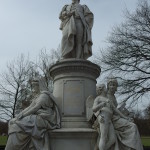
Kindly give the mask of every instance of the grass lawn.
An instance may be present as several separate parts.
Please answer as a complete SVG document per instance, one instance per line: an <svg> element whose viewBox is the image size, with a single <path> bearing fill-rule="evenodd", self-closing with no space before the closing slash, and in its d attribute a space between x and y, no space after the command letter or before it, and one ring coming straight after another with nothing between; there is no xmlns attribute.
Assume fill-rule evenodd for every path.
<svg viewBox="0 0 150 150"><path fill-rule="evenodd" d="M143 137L140 139L142 139L142 143L145 147L146 146L150 147L150 137ZM7 136L0 136L0 145L6 145L7 140Z"/></svg>
<svg viewBox="0 0 150 150"><path fill-rule="evenodd" d="M143 137L140 139L142 139L142 143L145 147L146 146L150 147L150 137Z"/></svg>
<svg viewBox="0 0 150 150"><path fill-rule="evenodd" d="M6 145L7 140L7 136L0 136L0 144L1 146Z"/></svg>

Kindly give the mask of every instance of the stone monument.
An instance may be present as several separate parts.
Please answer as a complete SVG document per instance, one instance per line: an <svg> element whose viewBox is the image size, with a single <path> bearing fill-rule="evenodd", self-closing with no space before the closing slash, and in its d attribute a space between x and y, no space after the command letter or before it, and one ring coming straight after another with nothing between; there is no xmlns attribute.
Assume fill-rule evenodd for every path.
<svg viewBox="0 0 150 150"><path fill-rule="evenodd" d="M92 44L91 31L93 24L93 14L86 5L81 5L79 0L72 0L71 5L65 5L60 13L59 17L61 21L62 39L61 45L62 55L62 59L49 68L49 73L53 80L54 85L53 94L47 91L44 91L33 96L30 106L25 109L15 118L9 122L9 136L6 148L6 150L28 150L32 149L39 150L99 150L109 150L107 149L116 150L143 150L139 137L139 134L135 124L133 123L117 109L117 102L114 95L118 85L116 80L114 79L109 80L107 86L107 93L104 85L98 88L99 95L96 98L96 80L100 75L101 70L99 66L87 60L92 54ZM97 121L98 133L97 131L90 122Z"/></svg>
<svg viewBox="0 0 150 150"><path fill-rule="evenodd" d="M99 76L101 71L100 67L87 60L86 59L92 55L92 44L91 31L93 24L93 14L86 5L81 5L79 0L72 0L72 3L63 7L60 13L59 17L61 21L60 29L62 30L62 41L61 43L62 59L51 67L49 68L50 76L53 78L54 84L53 94L56 100L56 103L59 109L61 117L61 129L57 130L58 129L51 131L52 143L52 150L61 150L59 149L68 150L94 150L96 143L98 133L93 129L87 118L87 114L86 101L90 94L91 95L96 96L96 80Z"/></svg>

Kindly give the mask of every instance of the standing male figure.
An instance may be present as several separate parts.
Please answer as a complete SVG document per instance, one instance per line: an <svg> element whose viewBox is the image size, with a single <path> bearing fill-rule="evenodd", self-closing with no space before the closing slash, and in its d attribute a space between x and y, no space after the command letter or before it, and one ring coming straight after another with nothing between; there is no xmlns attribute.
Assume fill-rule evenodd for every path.
<svg viewBox="0 0 150 150"><path fill-rule="evenodd" d="M80 0L72 0L72 4L68 5L65 5L62 9L61 14L60 12L59 18L61 21L60 31L61 29L62 31L62 39L61 43L62 57L65 58L77 58L86 59L92 55L92 44L91 31L93 24L93 14L86 5L82 5L80 4Z"/></svg>

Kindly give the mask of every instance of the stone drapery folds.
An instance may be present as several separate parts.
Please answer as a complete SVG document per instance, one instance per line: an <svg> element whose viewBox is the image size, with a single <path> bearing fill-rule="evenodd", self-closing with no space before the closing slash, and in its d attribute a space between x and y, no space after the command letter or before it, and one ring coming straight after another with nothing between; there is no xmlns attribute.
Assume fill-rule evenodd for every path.
<svg viewBox="0 0 150 150"><path fill-rule="evenodd" d="M74 4L70 4L72 5L65 5L62 9L61 14L60 12L59 19L61 20L61 24L60 28L62 31L62 39L61 44L62 56L64 59L67 58L77 58L86 59L92 55L92 42L91 31L93 24L94 17L93 14L86 5Z"/></svg>

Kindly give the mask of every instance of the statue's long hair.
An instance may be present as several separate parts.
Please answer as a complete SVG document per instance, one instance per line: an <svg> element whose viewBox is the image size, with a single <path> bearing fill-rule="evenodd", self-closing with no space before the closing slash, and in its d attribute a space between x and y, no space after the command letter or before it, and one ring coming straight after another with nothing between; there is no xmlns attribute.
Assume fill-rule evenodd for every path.
<svg viewBox="0 0 150 150"><path fill-rule="evenodd" d="M107 83L107 91L109 89L109 85L111 82L115 83L116 87L116 91L117 91L118 83L117 79L113 76L109 77L108 76Z"/></svg>

